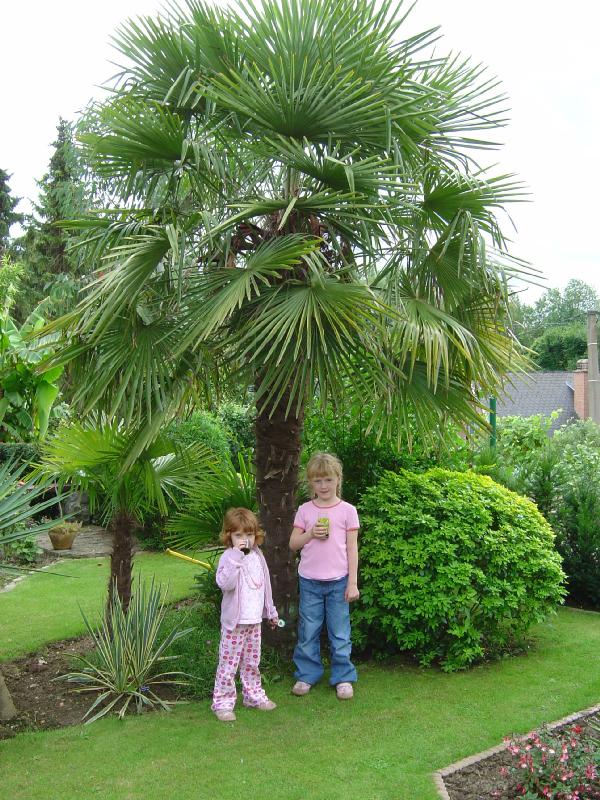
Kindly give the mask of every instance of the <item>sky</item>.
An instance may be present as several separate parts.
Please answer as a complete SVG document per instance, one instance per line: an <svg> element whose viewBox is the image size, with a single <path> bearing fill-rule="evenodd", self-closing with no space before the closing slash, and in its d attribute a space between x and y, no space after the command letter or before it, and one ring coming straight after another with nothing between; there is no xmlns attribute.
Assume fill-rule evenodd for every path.
<svg viewBox="0 0 600 800"><path fill-rule="evenodd" d="M597 192L600 176L598 138L600 127L600 60L596 56L596 0L572 0L567 4L551 0L452 0L419 0L404 26L407 35L440 25L439 53L458 52L488 66L490 74L500 78L511 112L511 123L498 134L504 145L494 156L498 173L516 173L530 191L530 202L511 205L510 219L504 218L503 230L511 240L511 253L526 260L543 273L542 287L527 287L521 298L531 304L546 287L563 288L570 278L582 279L600 291L600 273L595 234L599 212ZM0 167L11 174L10 187L13 195L23 198L17 210L26 212L37 195L36 183L47 170L59 116L72 120L92 96L102 96L100 85L116 71L110 61L118 55L110 46L110 35L126 18L155 13L166 5L158 0L104 0L95 3L78 0L24 0L1 3L0 94L3 110L0 126Z"/></svg>

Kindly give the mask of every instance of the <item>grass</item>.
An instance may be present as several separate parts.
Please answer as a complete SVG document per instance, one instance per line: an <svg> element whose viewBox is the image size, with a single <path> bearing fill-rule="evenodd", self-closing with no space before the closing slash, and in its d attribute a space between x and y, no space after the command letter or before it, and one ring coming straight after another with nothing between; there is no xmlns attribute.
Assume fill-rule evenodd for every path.
<svg viewBox="0 0 600 800"><path fill-rule="evenodd" d="M236 724L219 724L210 713L208 701L181 707L169 715L153 713L121 722L111 718L89 726L20 736L0 744L3 793L12 800L59 796L64 800L99 797L105 800L154 800L176 792L177 800L241 800L249 797L283 800L436 800L431 771L499 742L504 734L525 732L534 727L600 701L600 614L565 609L535 630L535 646L525 655L449 675L434 670L402 666L361 664L355 700L340 704L327 686L317 686L305 699L290 696L288 681L269 687L269 694L280 706L270 714L239 708Z"/></svg>
<svg viewBox="0 0 600 800"><path fill-rule="evenodd" d="M0 661L15 658L33 652L46 643L85 634L86 630L80 612L80 606L88 616L94 617L101 612L105 601L109 572L109 558L88 558L84 559L70 559L54 564L47 570L29 575L8 592L0 593ZM170 584L170 597L175 600L189 595L195 573L199 568L161 553L139 553L134 558L134 578L154 575L161 582Z"/></svg>

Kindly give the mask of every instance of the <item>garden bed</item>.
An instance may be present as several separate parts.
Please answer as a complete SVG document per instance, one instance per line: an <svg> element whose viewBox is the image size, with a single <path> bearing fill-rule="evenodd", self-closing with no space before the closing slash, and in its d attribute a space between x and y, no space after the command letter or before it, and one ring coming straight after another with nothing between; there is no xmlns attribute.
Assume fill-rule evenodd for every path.
<svg viewBox="0 0 600 800"><path fill-rule="evenodd" d="M508 768L515 765L515 758L511 756L504 744L483 753L464 760L455 765L439 771L436 776L440 795L444 800L516 800L522 795L517 791L518 777L509 773ZM558 734L576 723L586 732L592 723L600 724L600 705L547 726ZM598 789L600 793L600 783Z"/></svg>
<svg viewBox="0 0 600 800"><path fill-rule="evenodd" d="M61 641L47 645L36 654L0 664L0 668L17 710L18 716L10 721L0 722L0 739L10 738L19 732L42 730L70 725L79 724L91 703L89 694L76 693L66 682L54 680L59 676L67 672L72 666L74 656L89 653L93 647L93 641L90 636Z"/></svg>

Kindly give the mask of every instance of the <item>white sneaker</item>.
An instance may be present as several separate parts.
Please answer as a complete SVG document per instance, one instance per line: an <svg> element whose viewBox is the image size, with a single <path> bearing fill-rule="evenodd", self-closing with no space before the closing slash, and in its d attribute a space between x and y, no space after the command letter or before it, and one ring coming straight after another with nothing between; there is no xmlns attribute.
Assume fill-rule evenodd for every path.
<svg viewBox="0 0 600 800"><path fill-rule="evenodd" d="M351 682L342 682L336 685L336 694L338 699L343 700L351 699L353 696L353 688Z"/></svg>
<svg viewBox="0 0 600 800"><path fill-rule="evenodd" d="M311 684L301 681L297 681L292 688L292 693L297 696L303 696L309 693L311 689Z"/></svg>
<svg viewBox="0 0 600 800"><path fill-rule="evenodd" d="M215 714L218 720L223 722L234 721L236 720L236 716L233 711L223 710L216 710Z"/></svg>

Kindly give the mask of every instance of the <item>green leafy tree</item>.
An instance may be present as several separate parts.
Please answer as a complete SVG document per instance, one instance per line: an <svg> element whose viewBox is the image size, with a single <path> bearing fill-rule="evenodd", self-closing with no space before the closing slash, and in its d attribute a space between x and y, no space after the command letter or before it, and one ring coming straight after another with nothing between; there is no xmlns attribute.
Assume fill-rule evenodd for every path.
<svg viewBox="0 0 600 800"><path fill-rule="evenodd" d="M562 292L556 288L549 289L531 306L514 304L520 319L520 325L518 329L518 334L522 342L531 348L535 341L551 330L559 330L563 328L571 329L576 326L585 328L588 311L600 308L600 299L595 289L583 281L576 279L571 279Z"/></svg>
<svg viewBox="0 0 600 800"><path fill-rule="evenodd" d="M533 349L536 353L535 361L540 370L574 370L578 360L587 356L587 328L583 325L572 325L549 328L533 342Z"/></svg>
<svg viewBox="0 0 600 800"><path fill-rule="evenodd" d="M450 419L480 421L473 386L494 395L504 372L523 363L509 325L506 277L513 268L495 211L521 196L521 186L510 176L481 171L471 154L487 146L504 119L504 98L484 69L463 58L431 55L434 31L402 40L403 15L394 4L352 0L266 0L262 5L223 9L197 3L125 24L115 36L124 64L108 100L91 108L82 140L91 171L109 188L118 208L85 224L90 254L104 257L104 274L76 311L60 323L71 341L60 358L77 360L82 413L98 406L110 416L145 425L148 438L197 390L218 397L224 386L253 387L256 406L256 475L258 500L278 608L292 622L296 614L296 569L286 545L295 510L304 409L309 398L339 406L363 398L373 399L375 430L382 434L411 419L434 435ZM145 445L141 442L129 454L128 466Z"/></svg>
<svg viewBox="0 0 600 800"><path fill-rule="evenodd" d="M10 311L14 303L23 276L24 268L22 262L14 261L7 252L0 256L0 308L4 311Z"/></svg>
<svg viewBox="0 0 600 800"><path fill-rule="evenodd" d="M9 243L9 234L12 224L23 222L23 215L14 211L20 199L12 196L9 185L10 175L4 170L0 168L0 257L8 247Z"/></svg>

